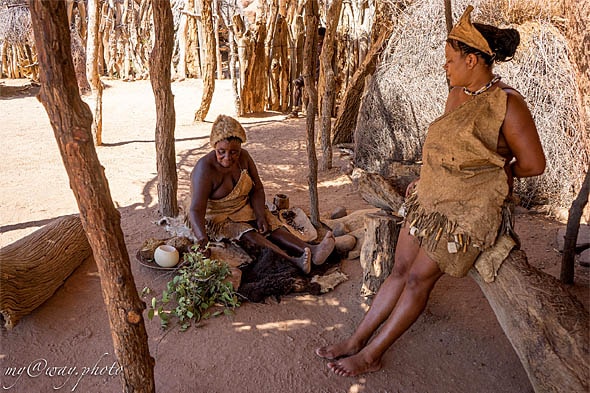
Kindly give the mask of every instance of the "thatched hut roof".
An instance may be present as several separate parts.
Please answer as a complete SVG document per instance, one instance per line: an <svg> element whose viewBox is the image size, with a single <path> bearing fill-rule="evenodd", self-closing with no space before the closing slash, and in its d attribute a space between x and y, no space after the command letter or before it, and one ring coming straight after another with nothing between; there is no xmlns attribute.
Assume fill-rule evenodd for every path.
<svg viewBox="0 0 590 393"><path fill-rule="evenodd" d="M364 98L355 135L355 166L387 176L393 161L418 161L421 157L421 149L429 123L442 114L448 89L443 68L446 32L443 3L420 0L408 7L390 41ZM516 7L519 25L511 25L521 33L521 43L513 61L496 66L495 72L501 75L504 81L515 88L526 98L536 123L547 158L547 168L545 174L539 177L520 181L516 188L525 203L546 204L556 208L569 208L579 189L589 161L587 153L590 139L587 130L582 129L578 89L573 68L568 57L566 40L552 20L560 21L559 17L540 19L525 18L523 8ZM478 1L472 0L477 12L472 16L475 21L506 26L510 11L499 6L500 2L481 2L483 9L479 9ZM467 5L467 0L453 1L455 21Z"/></svg>
<svg viewBox="0 0 590 393"><path fill-rule="evenodd" d="M24 44L28 42L32 42L32 30L30 14L26 0L0 0L0 42L4 42L10 44Z"/></svg>

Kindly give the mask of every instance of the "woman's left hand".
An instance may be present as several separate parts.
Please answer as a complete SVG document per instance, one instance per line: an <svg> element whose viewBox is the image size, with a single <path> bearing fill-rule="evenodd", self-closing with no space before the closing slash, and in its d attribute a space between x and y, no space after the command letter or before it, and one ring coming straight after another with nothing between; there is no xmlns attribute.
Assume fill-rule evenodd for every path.
<svg viewBox="0 0 590 393"><path fill-rule="evenodd" d="M269 231L269 226L267 221L265 217L262 217L257 219L257 224L258 232L264 235L265 234Z"/></svg>

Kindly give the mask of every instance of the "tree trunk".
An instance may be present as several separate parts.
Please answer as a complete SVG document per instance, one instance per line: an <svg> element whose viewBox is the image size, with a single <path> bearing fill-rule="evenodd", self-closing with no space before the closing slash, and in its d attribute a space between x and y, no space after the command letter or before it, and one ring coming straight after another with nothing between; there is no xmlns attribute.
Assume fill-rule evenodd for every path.
<svg viewBox="0 0 590 393"><path fill-rule="evenodd" d="M590 189L590 170L588 170L579 193L575 200L574 200L570 209L566 229L560 277L561 282L565 284L574 284L575 251L581 217L584 209L588 201Z"/></svg>
<svg viewBox="0 0 590 393"><path fill-rule="evenodd" d="M393 269L394 264L395 250L401 226L402 218L395 216L384 211L365 215L365 238L361 249L360 258L360 263L363 270L363 275L361 291L361 296L370 298L376 294L379 288Z"/></svg>
<svg viewBox="0 0 590 393"><path fill-rule="evenodd" d="M27 315L51 297L80 264L93 254L78 215L59 218L29 235L15 242L0 249L0 312L4 318L5 328L10 329L14 327L22 317Z"/></svg>
<svg viewBox="0 0 590 393"><path fill-rule="evenodd" d="M185 80L187 76L186 55L187 37L188 19L187 15L184 11L180 16L178 31L178 52L179 60L176 71L178 80L181 81Z"/></svg>
<svg viewBox="0 0 590 393"><path fill-rule="evenodd" d="M92 94L91 102L95 104L92 128L92 133L97 146L102 146L102 92L103 88L98 69L99 46L100 38L99 30L100 18L100 8L99 0L88 0L88 24L87 47L86 67L89 78Z"/></svg>
<svg viewBox="0 0 590 393"><path fill-rule="evenodd" d="M218 4L217 0L214 0L212 6L213 7L212 14L212 18L214 31L215 47L216 63L217 79L224 79L222 67L223 66L222 61L220 46L219 33L219 15Z"/></svg>
<svg viewBox="0 0 590 393"><path fill-rule="evenodd" d="M155 135L157 164L159 211L162 216L169 217L176 217L178 213L177 191L178 183L176 167L175 142L174 138L175 124L175 115L174 98L171 88L171 63L174 41L173 19L169 2L155 1L153 11L155 40L153 49L149 59L150 79L155 98L157 115Z"/></svg>
<svg viewBox="0 0 590 393"><path fill-rule="evenodd" d="M502 265L494 282L486 283L473 268L469 274L480 287L488 300L498 320L520 359L528 375L535 392L587 392L590 387L588 376L588 360L590 356L588 329L590 319L583 305L561 284L553 277L530 266L523 251L512 251Z"/></svg>
<svg viewBox="0 0 590 393"><path fill-rule="evenodd" d="M320 100L320 128L322 152L323 152L321 161L320 170L325 171L332 167L331 121L332 117L332 110L334 106L335 98L335 73L333 67L333 61L336 31L342 6L342 0L334 0L328 10L326 32L324 39L323 47L320 56L320 72L318 85L318 89Z"/></svg>
<svg viewBox="0 0 590 393"><path fill-rule="evenodd" d="M236 67L237 53L236 42L236 38L233 27L229 19L225 13L221 13L223 21L226 27L228 32L229 54L229 73L231 81L233 94L235 111L238 116L242 115L240 99L241 94L240 89L239 81L235 71Z"/></svg>
<svg viewBox="0 0 590 393"><path fill-rule="evenodd" d="M215 87L216 53L216 44L213 24L212 5L212 0L200 0L201 4L201 19L203 27L205 50L206 55L204 61L205 64L203 76L203 94L200 108L195 112L194 121L199 122L203 122L209 110Z"/></svg>
<svg viewBox="0 0 590 393"><path fill-rule="evenodd" d="M348 143L353 142L353 134L356 127L356 121L365 84L365 79L368 75L372 75L376 68L377 59L384 47L391 33L391 29L383 29L378 37L373 42L364 60L355 73L342 101L338 116L334 126L334 137L333 144Z"/></svg>
<svg viewBox="0 0 590 393"><path fill-rule="evenodd" d="M100 276L104 301L108 313L115 353L122 370L123 392L154 392L154 359L150 356L143 316L145 305L140 299L135 285L120 223L120 213L115 209L108 188L108 183L97 156L91 133L92 116L88 107L79 96L70 49L70 39L65 4L59 1L30 1L31 16L39 62L41 87L38 98L46 108L74 194L80 210L80 218L93 252Z"/></svg>
<svg viewBox="0 0 590 393"><path fill-rule="evenodd" d="M313 226L320 227L319 212L319 206L317 184L317 173L318 165L315 147L315 119L317 111L317 90L315 78L315 70L317 62L318 29L319 9L317 0L307 0L305 7L305 29L306 33L303 62L303 70L304 86L308 97L306 118L308 166L309 166L308 182L310 197L310 218Z"/></svg>
<svg viewBox="0 0 590 393"><path fill-rule="evenodd" d="M240 46L245 49L240 57L240 62L244 59L242 96L242 109L244 114L262 112L266 109L267 86L268 80L266 68L265 49L265 38L267 34L265 21L266 15L264 8L258 16L254 26L250 25L248 33L242 28L243 31Z"/></svg>

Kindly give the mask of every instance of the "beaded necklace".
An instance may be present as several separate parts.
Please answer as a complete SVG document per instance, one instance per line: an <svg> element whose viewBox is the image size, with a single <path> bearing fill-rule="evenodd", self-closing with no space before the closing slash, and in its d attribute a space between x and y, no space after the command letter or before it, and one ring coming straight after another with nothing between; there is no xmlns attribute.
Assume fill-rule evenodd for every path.
<svg viewBox="0 0 590 393"><path fill-rule="evenodd" d="M463 87L463 92L468 95L471 96L476 96L481 94L486 91L494 84L500 80L502 78L498 75L495 75L486 85L474 92L469 90L465 87Z"/></svg>

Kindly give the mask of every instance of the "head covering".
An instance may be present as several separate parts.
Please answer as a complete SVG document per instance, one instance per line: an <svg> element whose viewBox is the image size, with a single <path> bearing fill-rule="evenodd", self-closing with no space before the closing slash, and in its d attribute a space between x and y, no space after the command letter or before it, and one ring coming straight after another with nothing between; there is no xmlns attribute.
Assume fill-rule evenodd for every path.
<svg viewBox="0 0 590 393"><path fill-rule="evenodd" d="M488 55L493 56L494 54L487 41L483 36L472 24L470 18L470 14L474 8L470 4L461 17L457 24L453 27L448 36L449 39L453 39L461 42Z"/></svg>
<svg viewBox="0 0 590 393"><path fill-rule="evenodd" d="M210 143L212 147L215 147L216 143L223 140L233 137L239 138L242 142L242 143L246 142L246 134L244 129L238 121L233 118L229 116L223 115L219 115L213 124L210 135Z"/></svg>

